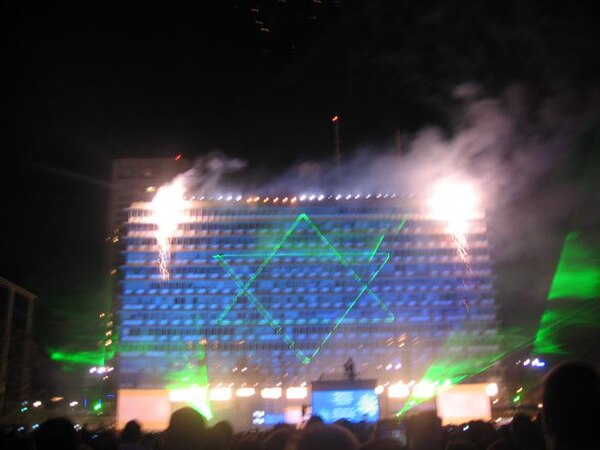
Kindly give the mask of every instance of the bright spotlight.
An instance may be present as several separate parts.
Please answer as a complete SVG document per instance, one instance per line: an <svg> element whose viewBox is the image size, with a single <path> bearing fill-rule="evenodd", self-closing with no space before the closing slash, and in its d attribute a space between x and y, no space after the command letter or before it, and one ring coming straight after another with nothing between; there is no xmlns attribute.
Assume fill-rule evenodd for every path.
<svg viewBox="0 0 600 450"><path fill-rule="evenodd" d="M418 398L425 399L433 397L435 394L435 386L433 383L426 381L421 381L414 386L413 391L413 397Z"/></svg>
<svg viewBox="0 0 600 450"><path fill-rule="evenodd" d="M446 223L446 232L452 236L459 254L463 261L468 262L468 254L467 237L469 230L469 222L476 217L476 210L479 202L475 191L472 186L464 183L446 181L438 183L434 190L430 203L431 215L435 219Z"/></svg>
<svg viewBox="0 0 600 450"><path fill-rule="evenodd" d="M164 185L159 188L151 203L152 212L157 226L155 233L155 237L159 248L159 257L158 259L160 272L163 279L168 280L170 275L169 270L171 240L177 230L179 223L183 222L182 216L185 203L185 187L182 178L177 178L172 182Z"/></svg>
<svg viewBox="0 0 600 450"><path fill-rule="evenodd" d="M281 398L282 394L282 389L279 387L274 387L272 388L266 388L262 389L261 394L262 398L267 399L277 399Z"/></svg>
<svg viewBox="0 0 600 450"><path fill-rule="evenodd" d="M388 389L388 398L408 398L410 395L410 387L406 384L400 382L395 384L390 385Z"/></svg>
<svg viewBox="0 0 600 450"><path fill-rule="evenodd" d="M236 396L239 397L249 397L254 396L256 392L254 388L250 387L243 387L236 390Z"/></svg>
<svg viewBox="0 0 600 450"><path fill-rule="evenodd" d="M169 400L172 402L191 402L202 401L206 400L207 394L206 388L202 388L197 386L193 386L188 388L174 389L169 391Z"/></svg>
<svg viewBox="0 0 600 450"><path fill-rule="evenodd" d="M231 388L227 387L217 387L219 388L214 388L210 390L210 400L213 401L226 401L230 400L232 396L232 392Z"/></svg>
<svg viewBox="0 0 600 450"><path fill-rule="evenodd" d="M307 388L305 387L289 387L286 391L286 398L289 399L302 399L307 397Z"/></svg>
<svg viewBox="0 0 600 450"><path fill-rule="evenodd" d="M497 395L498 393L498 387L497 383L489 383L486 387L486 394L491 397L493 397Z"/></svg>

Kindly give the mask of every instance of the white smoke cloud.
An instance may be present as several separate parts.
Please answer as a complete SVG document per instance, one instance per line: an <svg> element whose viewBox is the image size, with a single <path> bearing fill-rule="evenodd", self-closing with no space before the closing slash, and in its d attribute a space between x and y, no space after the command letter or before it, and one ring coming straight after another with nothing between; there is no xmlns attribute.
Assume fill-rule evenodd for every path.
<svg viewBox="0 0 600 450"><path fill-rule="evenodd" d="M453 127L454 131L450 133L434 127L426 128L411 136L404 156L400 157L388 148L361 148L350 154L344 154L338 183L336 170L331 161L307 161L293 166L284 175L265 185L263 193L298 193L308 191L317 191L327 194L340 192L355 193L394 192L427 195L435 182L445 177L469 179L477 184L488 207L493 207L511 200L513 196L528 189L550 170L557 167L574 152L576 139L589 124L597 112L592 106L599 95L591 95L586 99L563 96L554 96L534 105L523 87L516 85L508 87L502 95L497 97L483 97L481 88L470 83L455 88L454 93L463 103L461 109L456 112Z"/></svg>
<svg viewBox="0 0 600 450"><path fill-rule="evenodd" d="M498 97L485 97L481 88L472 83L457 87L454 93L463 106L455 114L452 133L432 126L411 136L405 153L402 157L389 148L361 148L350 156L344 155L341 170L341 182L337 182L335 168L330 161L300 163L265 188L265 193L322 193L326 194L407 193L429 197L437 182L445 179L466 181L474 185L488 215L493 257L500 269L499 286L501 301L508 311L514 304L527 322L527 307L535 314L543 305L564 238L585 195L576 175L568 174L568 166L581 157L576 141L598 118L598 92L586 96L556 95L540 100L533 99L524 87L517 85L510 86Z"/></svg>
<svg viewBox="0 0 600 450"><path fill-rule="evenodd" d="M193 167L185 173L179 175L183 180L186 192L188 197L205 195L214 195L234 189L233 184L230 186L224 184L224 177L243 169L246 165L246 161L236 158L229 157L220 151L214 151L194 159Z"/></svg>
<svg viewBox="0 0 600 450"><path fill-rule="evenodd" d="M263 180L257 189L243 189L241 183L237 183L238 192L268 195L388 193L411 194L428 196L440 179L466 180L475 186L488 214L488 225L492 232L494 258L503 268L504 280L499 281L503 296L512 298L505 302L531 299L533 306L543 304L566 228L577 208L582 195L581 188L571 179L556 181L558 170L571 161L577 150L576 140L598 116L598 92L590 93L584 98L571 95L556 95L538 100L519 85L509 86L500 96L486 97L480 87L474 84L466 84L455 88L454 95L462 105L456 112L450 132L434 127L425 128L411 136L403 156L386 147L359 148L351 154L346 151L338 174L330 158L318 161L306 161L296 164L274 180ZM199 159L192 170L185 175L188 191L200 194L223 194L232 188L222 183L223 177L244 167L245 163L217 152Z"/></svg>

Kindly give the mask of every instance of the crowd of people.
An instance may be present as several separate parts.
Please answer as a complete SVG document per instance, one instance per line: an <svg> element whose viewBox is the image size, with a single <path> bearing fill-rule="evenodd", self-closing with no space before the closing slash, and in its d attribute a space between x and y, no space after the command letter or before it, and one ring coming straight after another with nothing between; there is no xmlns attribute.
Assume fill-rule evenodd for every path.
<svg viewBox="0 0 600 450"><path fill-rule="evenodd" d="M383 426L384 422L374 424L339 421L334 424L326 424L317 416L311 417L301 429L284 423L267 430L236 433L228 422L219 422L209 428L201 414L191 408L182 408L172 414L167 429L161 433L144 433L140 424L133 419L119 433L106 431L92 433L86 430L77 431L69 418L56 418L45 421L33 434L16 436L5 435L0 442L1 449L63 450L360 450L535 450L600 450L600 376L594 367L581 363L569 363L558 367L549 373L544 382L543 407L541 415L533 417L523 414L516 414L510 423L499 427L487 422L475 421L457 426L443 426L434 411L427 411L407 416L397 427Z"/></svg>

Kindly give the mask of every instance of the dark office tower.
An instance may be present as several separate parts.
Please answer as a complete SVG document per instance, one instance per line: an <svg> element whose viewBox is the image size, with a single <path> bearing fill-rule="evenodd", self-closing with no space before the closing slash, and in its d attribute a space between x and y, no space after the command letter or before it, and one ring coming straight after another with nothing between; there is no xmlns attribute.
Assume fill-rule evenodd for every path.
<svg viewBox="0 0 600 450"><path fill-rule="evenodd" d="M27 400L30 394L31 376L31 360L32 344L31 340L33 311L33 302L36 297L35 295L5 279L0 277L0 359L0 415L15 410L21 401Z"/></svg>

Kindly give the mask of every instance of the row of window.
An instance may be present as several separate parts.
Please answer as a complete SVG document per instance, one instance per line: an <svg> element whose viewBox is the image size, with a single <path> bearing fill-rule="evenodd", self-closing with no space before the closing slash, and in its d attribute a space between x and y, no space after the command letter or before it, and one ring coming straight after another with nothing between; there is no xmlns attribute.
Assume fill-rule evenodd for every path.
<svg viewBox="0 0 600 450"><path fill-rule="evenodd" d="M130 302L128 298L123 304L123 317L134 318L128 310L148 311L146 314L156 320L162 317L168 317L172 320L176 317L180 317L186 320L193 320L206 317L207 310L220 312L229 302L213 307L214 303L207 304L185 305L190 307L181 308L182 304L175 303L171 301L162 303L147 303L135 301ZM349 301L345 302L329 302L319 301L311 302L281 303L262 298L261 304L268 309L271 315L284 315L288 318L295 318L300 315L307 318L311 317L320 318L324 320L330 315L336 316L349 305ZM419 303L415 301L407 302L386 302L385 304L396 311L410 310L412 312L421 311L442 314L465 309L465 299L444 305L427 301ZM481 311L496 311L493 301L481 301L473 300L468 303L470 313ZM359 301L354 304L353 308L363 314L368 314L377 304L367 300ZM232 313L240 310L256 312L256 306L242 298L233 306ZM377 314L381 312L377 308L373 313ZM133 314L139 315L144 313L138 312ZM133 305L137 308L128 308Z"/></svg>
<svg viewBox="0 0 600 450"><path fill-rule="evenodd" d="M411 306L425 307L430 306L429 300L423 300L423 296L416 296L414 288L409 287L405 290L410 293L410 300L405 300L406 296L400 295L391 295L389 289L383 289L385 296L384 300L386 304L402 307ZM173 304L174 309L183 307L190 310L195 303L183 302L185 303L161 302L151 300L146 302L134 301L130 302L130 295L145 295L147 290L142 289L126 290L120 297L124 305L148 305L154 308L161 306L163 310ZM194 309L204 309L220 300L231 300L238 291L227 289L220 291L214 288L209 292L204 289L189 290L188 294L204 294L204 300L197 302L199 307ZM463 286L457 289L448 288L443 290L447 292L452 291L451 297L463 303L471 299L476 300L481 296L487 298L492 292L492 285L479 285L475 296L471 295L475 289L471 286ZM318 295L323 299L338 300L342 295L344 303L359 293L359 289L352 289L344 294L337 292L322 292ZM171 292L167 289L160 292L161 295L170 294L179 295L184 294L178 288ZM285 301L285 294L293 294L293 289L287 288L279 301ZM156 291L149 290L147 299L155 298ZM297 299L302 299L305 289L299 289ZM260 295L260 299L274 293L272 290ZM321 305L321 300L312 302L312 307ZM422 293L427 292L431 293L431 289L421 288ZM396 288L396 292L402 291L402 288ZM381 290L373 288L373 293ZM363 292L363 297L371 295ZM244 299L247 295L242 295L238 297ZM250 291L256 295L255 290ZM432 291L437 292L437 287Z"/></svg>
<svg viewBox="0 0 600 450"><path fill-rule="evenodd" d="M494 305L494 300L490 297L482 297L481 292L453 293L432 292L422 293L416 293L395 295L394 299L397 305L416 306L430 306L434 307L449 306L457 306L462 307L465 300L470 302L471 306L475 306L479 303L483 305ZM195 294L183 295L181 293L162 296L153 295L136 297L127 295L122 297L123 302L129 304L152 305L205 305L209 302L213 302L215 298L197 297ZM265 295L261 296L261 301L270 302L278 301L284 303L309 302L318 304L322 301L333 298L338 298L333 294L320 295L303 294L301 295Z"/></svg>
<svg viewBox="0 0 600 450"><path fill-rule="evenodd" d="M401 279L387 277L379 279L369 288L374 292L407 291L472 290L476 289L483 290L491 288L491 281L489 277L456 278L452 277L441 280L437 278L423 278L419 276ZM342 278L338 279L311 280L301 279L271 279L257 279L250 287L251 291L255 293L263 291L267 294L280 292L289 293L295 292L302 293L353 292L363 285L359 281ZM177 289L191 289L188 293L196 292L200 294L224 294L235 293L238 289L232 280L226 276L208 282L198 281L182 283L176 281L177 277L173 276L166 286L154 286L161 283L148 283L148 277L138 281L134 279L127 279L122 282L124 295L130 295L136 293L155 293L166 294L171 293L178 294ZM147 284L150 284L149 288L156 291L149 292Z"/></svg>
<svg viewBox="0 0 600 450"><path fill-rule="evenodd" d="M410 354L413 359L427 359L431 353L444 352L459 352L466 349L465 358L475 355L497 350L499 343L497 338L491 337L466 341L460 344L450 345L446 343L446 335L438 335L428 338L424 338L415 345L411 352L406 346L401 349L393 346L382 345L381 341L375 342L346 342L344 347L338 343L327 345L321 350L321 354L328 354L343 348L353 348L359 350L366 350L368 355L392 354L397 355ZM280 356L282 361L295 358L289 352L289 347L286 343L280 340L239 344L238 342L223 342L216 340L207 344L204 348L206 352L218 352L218 358L234 357L238 359L253 351L272 351L271 356L276 357ZM143 353L143 357L151 356L153 352L168 352L177 353L177 359L180 363L182 353L195 356L197 349L192 346L178 342L158 341L148 341L148 336L142 341L123 341L118 349L121 356L122 365L136 359L129 354L134 353ZM304 342L299 348L314 349L316 343ZM158 354L157 357L163 362L168 364L168 360L164 359L164 355Z"/></svg>
<svg viewBox="0 0 600 450"><path fill-rule="evenodd" d="M155 336L178 337L177 341L185 341L189 340L196 341L202 338L207 338L209 343L219 341L236 341L239 345L271 340L281 339L273 330L267 327L244 327L245 334L238 329L223 327L209 327L205 328L183 327L128 327L122 328L122 338L125 343L130 337L143 336ZM332 336L333 341L344 340L354 340L360 343L366 343L365 339L377 341L377 345L381 345L384 340L392 344L401 331L398 327L392 331L387 331L382 327L375 327L367 328L363 326L357 329L348 330L348 327L343 327L337 330ZM331 327L319 326L286 326L284 329L286 334L298 339L305 339L319 342L331 331ZM419 330L418 334L420 339L447 337L450 332L455 331L456 326L452 323L445 323L437 326ZM492 327L484 327L485 323L477 328L473 327L468 333L474 333L478 336L485 335L487 331L494 331ZM411 335L418 335L411 331ZM403 342L400 337L398 343ZM460 342L456 338L456 343Z"/></svg>
<svg viewBox="0 0 600 450"><path fill-rule="evenodd" d="M320 277L338 274L338 276L358 270L365 271L367 266L371 262L371 258L358 259L354 258L342 258L345 263L357 266L347 269L343 266L340 258L325 258L321 259L313 258L272 258L262 272L282 276L305 276L309 273L316 277ZM451 262L441 263L437 261L430 263L421 263L417 264L411 263L398 264L395 260L388 263L383 267L382 274L388 274L393 271L408 274L420 273L446 275L453 274L465 275L476 274L491 274L491 269L489 264L472 263L468 269L464 265ZM170 265L170 274L224 274L224 269L213 260L211 265L197 265L193 264L179 265ZM257 265L263 261L256 258L248 258L244 260L237 258L232 258L227 261L228 265L235 268L236 273L254 273ZM155 274L161 272L154 259L151 266L127 266L122 269L127 273L136 275L145 274ZM381 263L381 258L372 257L376 263ZM250 267L246 264L255 264Z"/></svg>
<svg viewBox="0 0 600 450"><path fill-rule="evenodd" d="M251 306L247 309L243 308L231 310L224 319L217 319L220 315L214 314L210 317L196 314L178 315L166 315L162 310L158 313L131 313L129 308L124 309L122 315L123 326L136 324L152 326L158 323L162 325L190 325L195 324L199 326L214 323L218 320L224 325L231 325L240 322L247 325L252 324L266 324L270 322L260 315L255 308ZM407 322L430 321L439 327L438 322L449 322L468 318L475 321L495 320L495 308L478 308L470 307L469 313L466 314L456 309L438 309L430 311L417 310L409 314L395 311L395 322ZM297 310L289 312L270 311L270 320L286 325L311 324L331 325L337 322L343 309L321 310L317 312L306 310ZM370 305L356 305L353 309L350 317L346 317L345 322L348 324L364 323L379 324L393 320L379 309L375 309Z"/></svg>
<svg viewBox="0 0 600 450"><path fill-rule="evenodd" d="M241 222L237 221L228 223L216 222L183 223L178 225L178 230L203 235L208 233L217 235L244 234L251 233L280 235L289 229L290 223L286 222L271 223L257 222ZM367 234L389 234L392 223L388 221L383 222L375 221L357 221L349 222L345 220L319 223L319 229L328 236L340 233ZM411 235L415 233L421 235L436 235L445 234L445 224L437 222L430 222L420 225L411 221L409 225L405 225L402 230L402 234L397 234L392 237ZM129 222L127 235L134 236L142 232L155 232L157 225L152 223L143 223ZM485 233L485 227L472 224L470 228L470 236ZM307 230L299 227L295 230L295 234L309 233L313 234L312 230Z"/></svg>
<svg viewBox="0 0 600 450"><path fill-rule="evenodd" d="M186 209L181 213L186 216L206 218L215 217L221 217L225 219L229 217L237 218L242 217L266 215L277 215L277 217L283 217L288 216L293 218L297 217L297 211L293 210L293 205L287 206L278 206L271 204L256 203L251 206L245 204L240 207L211 207ZM397 207L367 206L327 205L321 205L315 204L305 209L309 216L332 216L361 214L388 217L402 217L421 214L414 208L409 209L405 208L400 209ZM131 209L129 212L130 217L151 217L153 213L150 209Z"/></svg>
<svg viewBox="0 0 600 450"><path fill-rule="evenodd" d="M253 234L226 236L218 237L192 235L183 237L177 236L170 240L171 244L177 246L191 246L201 248L218 246L222 248L233 248L241 246L251 247L259 245L261 236ZM454 245L450 236L443 234L420 234L416 235L402 235L382 242L382 248L395 248L415 246L419 247L435 247L448 248ZM359 247L372 247L372 233L359 234L355 233L347 233L338 239L328 239L334 247L339 248L353 245ZM313 233L305 235L296 231L292 238L287 241L283 248L301 249L307 247L317 247L324 248L323 242ZM130 234L125 237L129 246L156 246L156 239L149 234L142 234L138 236ZM469 247L487 246L487 240L479 236L471 236ZM272 246L278 241L279 236L263 248L267 250L272 250Z"/></svg>
<svg viewBox="0 0 600 450"><path fill-rule="evenodd" d="M409 258L415 259L437 257L458 257L455 246L449 246L444 248L431 248L403 249L395 250L390 258L390 262L395 263L403 263ZM180 260L186 262L214 263L214 252L179 251L172 254L171 262L175 263ZM283 257L278 255L274 255L273 262L284 263L293 263L297 261L301 258L305 258L308 261L339 260L339 258L334 258L329 256L325 250L316 257L309 254L305 256ZM144 262L155 263L157 259L157 252L153 251L129 251L127 254L127 262ZM489 257L489 251L485 248L472 248L468 250L471 257L476 262L477 257ZM228 258L228 262L233 263L241 263L248 262L259 259L251 254L241 257L238 255ZM361 256L343 254L345 259L356 257L358 262L366 257L370 258L370 252L363 251ZM454 262L438 259L434 262L444 265L453 263ZM455 262L460 264L460 259L457 258Z"/></svg>

